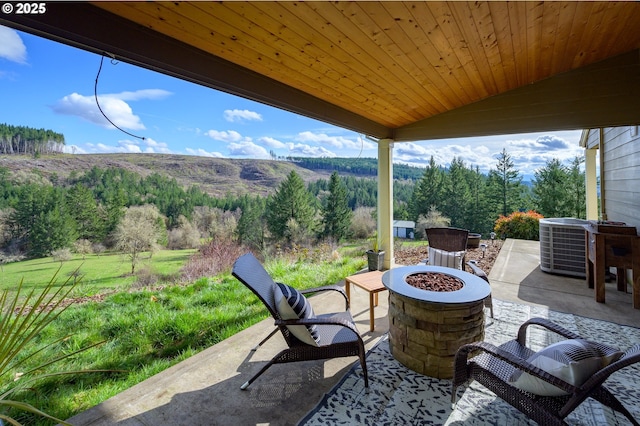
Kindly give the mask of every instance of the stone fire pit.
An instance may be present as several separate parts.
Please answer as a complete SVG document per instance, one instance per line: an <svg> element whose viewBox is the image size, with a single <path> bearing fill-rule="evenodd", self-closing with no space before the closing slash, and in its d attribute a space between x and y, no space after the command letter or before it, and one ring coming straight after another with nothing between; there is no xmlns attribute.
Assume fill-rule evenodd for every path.
<svg viewBox="0 0 640 426"><path fill-rule="evenodd" d="M477 276L457 269L422 265L393 268L382 275L382 282L389 291L389 320L390 346L393 357L407 367L421 374L441 379L452 379L455 353L461 345L484 339L484 299L490 295L490 288L487 282ZM424 273L443 274L449 276L450 282L459 280L463 284L461 289L450 291L433 291L415 287L407 283L407 277Z"/></svg>

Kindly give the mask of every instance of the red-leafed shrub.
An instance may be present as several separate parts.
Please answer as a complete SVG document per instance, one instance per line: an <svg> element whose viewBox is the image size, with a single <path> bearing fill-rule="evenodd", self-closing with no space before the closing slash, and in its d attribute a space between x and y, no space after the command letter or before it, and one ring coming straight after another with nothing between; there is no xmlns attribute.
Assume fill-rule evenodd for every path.
<svg viewBox="0 0 640 426"><path fill-rule="evenodd" d="M544 217L540 214L532 210L525 212L515 212L506 217L501 215L495 222L494 230L500 238L512 238L530 240L539 240L539 220Z"/></svg>
<svg viewBox="0 0 640 426"><path fill-rule="evenodd" d="M197 253L193 255L181 270L181 275L182 279L188 282L192 282L202 277L210 277L225 272L230 271L236 259L248 251L245 247L230 239L226 238L215 238L207 244L202 246Z"/></svg>

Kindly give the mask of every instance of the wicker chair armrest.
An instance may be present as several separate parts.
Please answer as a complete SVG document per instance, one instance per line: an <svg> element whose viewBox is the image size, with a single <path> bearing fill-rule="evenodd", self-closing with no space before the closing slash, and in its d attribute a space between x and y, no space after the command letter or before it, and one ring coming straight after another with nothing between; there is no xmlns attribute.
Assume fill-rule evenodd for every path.
<svg viewBox="0 0 640 426"><path fill-rule="evenodd" d="M472 261L471 261L466 263L466 264L471 270L473 274L483 279L487 282L489 282L489 280L486 273L480 268Z"/></svg>
<svg viewBox="0 0 640 426"><path fill-rule="evenodd" d="M466 364L468 360L468 354L480 350L511 365L517 369L538 378L555 386L569 393L575 393L578 388L551 374L537 367L525 360L505 350L486 342L476 342L471 344L463 345L456 354L455 361L455 367L456 371L460 368L466 368Z"/></svg>
<svg viewBox="0 0 640 426"><path fill-rule="evenodd" d="M359 335L359 333L354 323L338 317L325 317L321 318L315 317L310 318L296 319L279 319L275 321L275 325L278 326L283 325L287 326L298 325L303 325L307 326L312 325L337 325L345 327L350 329Z"/></svg>
<svg viewBox="0 0 640 426"><path fill-rule="evenodd" d="M610 375L619 370L636 363L640 362L640 342L625 351L621 358L598 371L594 374L583 384L582 388L588 389L604 382Z"/></svg>
<svg viewBox="0 0 640 426"><path fill-rule="evenodd" d="M520 326L518 333L517 340L520 344L524 346L526 341L526 334L528 326L533 325L537 325L543 327L564 337L568 339L580 339L581 336L568 330L561 326L547 319L543 318L531 318Z"/></svg>
<svg viewBox="0 0 640 426"><path fill-rule="evenodd" d="M314 288L303 290L299 290L300 293L305 294L312 294L324 292L329 291L333 291L337 292L341 294L345 301L345 311L349 309L349 301L346 295L345 291L342 287L335 285L330 285Z"/></svg>

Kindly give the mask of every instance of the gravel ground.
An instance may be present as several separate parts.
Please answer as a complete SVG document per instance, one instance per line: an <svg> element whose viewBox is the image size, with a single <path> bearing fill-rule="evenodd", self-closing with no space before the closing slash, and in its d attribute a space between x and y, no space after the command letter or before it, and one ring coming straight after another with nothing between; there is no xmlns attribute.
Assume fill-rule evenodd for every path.
<svg viewBox="0 0 640 426"><path fill-rule="evenodd" d="M465 261L476 260L478 266L488 275L492 268L502 246L502 240L492 240L481 240L480 244L486 244L487 248L483 256L481 248L473 248L467 249ZM395 263L403 265L411 265L419 263L428 257L427 252L427 242L425 241L423 246L402 248L395 251Z"/></svg>

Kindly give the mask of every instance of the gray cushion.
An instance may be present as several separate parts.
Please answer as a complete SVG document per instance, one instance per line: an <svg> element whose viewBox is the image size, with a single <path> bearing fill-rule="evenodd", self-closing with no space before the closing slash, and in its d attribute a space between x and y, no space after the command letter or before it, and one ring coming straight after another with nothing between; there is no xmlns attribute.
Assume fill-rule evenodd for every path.
<svg viewBox="0 0 640 426"><path fill-rule="evenodd" d="M466 251L461 251L451 252L439 249L428 247L428 264L434 266L450 267L451 268L462 269L462 260Z"/></svg>
<svg viewBox="0 0 640 426"><path fill-rule="evenodd" d="M295 289L285 284L277 283L277 288L274 295L277 309L282 319L313 318L315 315L311 306L307 299L299 292ZM295 326L287 326L290 332L297 338L303 342L314 346L318 346L318 333L316 325L303 326L302 324Z"/></svg>
<svg viewBox="0 0 640 426"><path fill-rule="evenodd" d="M617 349L602 344L590 342L582 339L569 339L550 345L528 358L528 362L541 369L575 386L580 386L594 373L620 358L623 353ZM510 377L509 382L519 389L542 396L556 396L567 395L565 391L523 371L517 371Z"/></svg>

